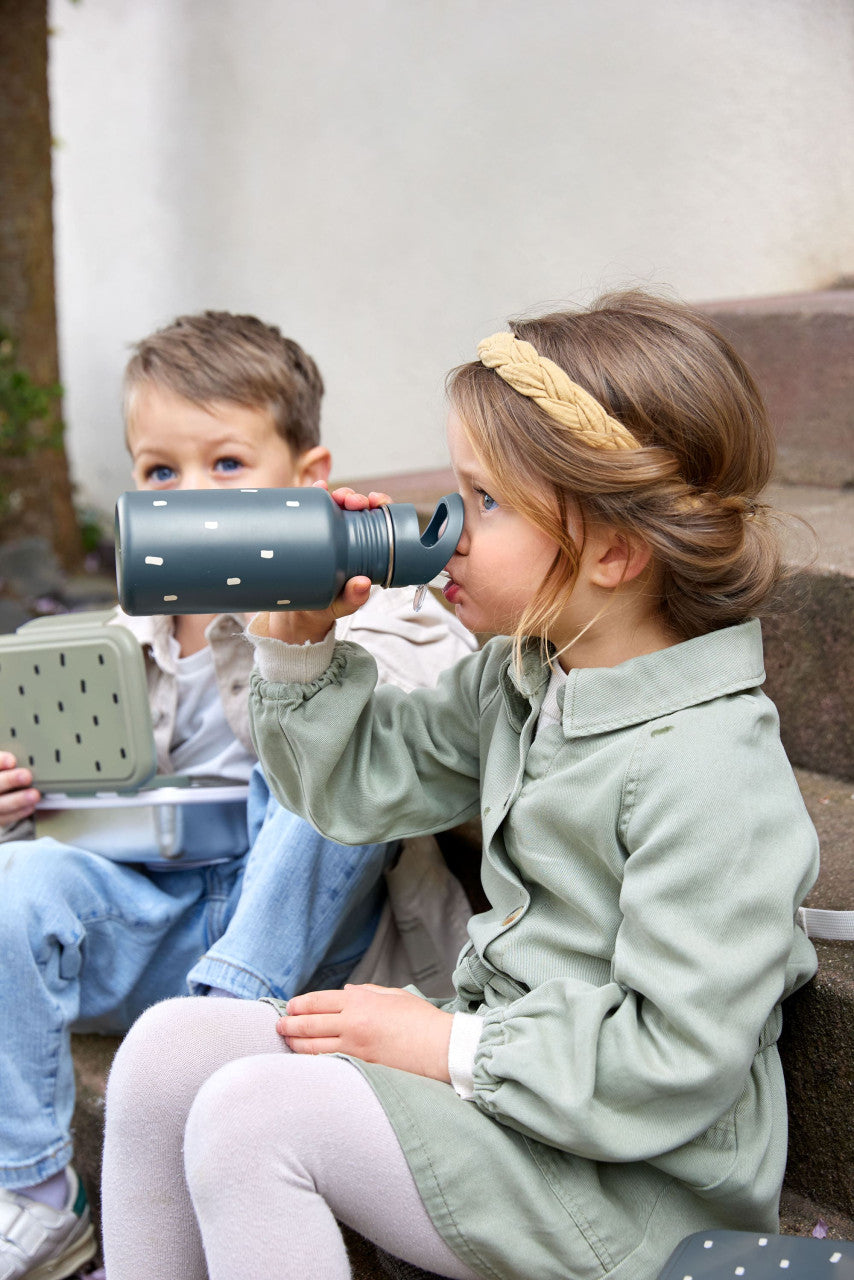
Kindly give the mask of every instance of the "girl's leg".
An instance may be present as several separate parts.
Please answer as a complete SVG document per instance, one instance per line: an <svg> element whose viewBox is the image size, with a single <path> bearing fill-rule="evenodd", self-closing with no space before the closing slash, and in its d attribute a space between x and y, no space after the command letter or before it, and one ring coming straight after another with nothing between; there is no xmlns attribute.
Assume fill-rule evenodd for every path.
<svg viewBox="0 0 854 1280"><path fill-rule="evenodd" d="M203 1082L223 1065L246 1054L291 1055L275 1030L276 1010L265 1004L227 999L182 998L155 1005L133 1026L118 1052L108 1081L104 1159L102 1217L106 1268L111 1280L205 1280L208 1275L196 1220L184 1177L183 1154L184 1131L191 1106Z"/></svg>
<svg viewBox="0 0 854 1280"><path fill-rule="evenodd" d="M475 1280L476 1274L457 1258L434 1227L424 1207L393 1129L368 1082L351 1063L336 1057L288 1055L244 1058L222 1069L202 1087L192 1107L185 1137L186 1175L202 1235L210 1280L239 1280L248 1275L343 1280L351 1275L337 1218L398 1257L455 1280ZM108 1270L110 1280L123 1278Z"/></svg>

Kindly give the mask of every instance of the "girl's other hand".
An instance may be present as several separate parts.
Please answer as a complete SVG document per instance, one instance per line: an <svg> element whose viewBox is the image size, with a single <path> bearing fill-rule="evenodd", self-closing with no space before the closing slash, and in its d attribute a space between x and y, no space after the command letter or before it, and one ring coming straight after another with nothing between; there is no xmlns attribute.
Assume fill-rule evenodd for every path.
<svg viewBox="0 0 854 1280"><path fill-rule="evenodd" d="M292 998L288 1003L288 1013L277 1021L277 1030L294 1053L346 1053L365 1061L379 1063L449 1083L448 1053L453 1017L411 992L372 984L348 985L342 989L312 992Z"/></svg>
<svg viewBox="0 0 854 1280"><path fill-rule="evenodd" d="M40 792L31 786L32 775L28 768L18 768L16 758L10 753L0 752L0 826L9 826L32 815L41 797Z"/></svg>
<svg viewBox="0 0 854 1280"><path fill-rule="evenodd" d="M357 576L348 580L339 596L325 610L276 612L256 615L252 631L292 644L316 643L324 639L337 619L354 613L367 601L372 585L368 576ZM392 501L387 494L374 491L365 496L348 487L340 487L330 492L333 500L345 510L358 510L375 509ZM329 491L326 481L316 481L314 486Z"/></svg>
<svg viewBox="0 0 854 1280"><path fill-rule="evenodd" d="M347 510L357 510L374 509L392 502L391 497L384 493L372 491L367 495L361 494L349 487L340 487L331 491L332 498L338 505ZM329 491L326 481L316 481L313 487L325 488Z"/></svg>

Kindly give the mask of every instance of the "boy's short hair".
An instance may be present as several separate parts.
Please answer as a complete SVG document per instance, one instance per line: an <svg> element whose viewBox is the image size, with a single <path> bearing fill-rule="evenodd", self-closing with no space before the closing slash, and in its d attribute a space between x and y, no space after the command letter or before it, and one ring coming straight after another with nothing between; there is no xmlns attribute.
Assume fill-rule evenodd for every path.
<svg viewBox="0 0 854 1280"><path fill-rule="evenodd" d="M298 456L320 441L320 405L325 386L314 360L294 341L283 336L279 329L252 316L209 310L199 314L179 316L174 322L135 343L123 379L125 423L132 423L134 395L145 384L163 387L203 408L219 400L270 412L278 433Z"/></svg>

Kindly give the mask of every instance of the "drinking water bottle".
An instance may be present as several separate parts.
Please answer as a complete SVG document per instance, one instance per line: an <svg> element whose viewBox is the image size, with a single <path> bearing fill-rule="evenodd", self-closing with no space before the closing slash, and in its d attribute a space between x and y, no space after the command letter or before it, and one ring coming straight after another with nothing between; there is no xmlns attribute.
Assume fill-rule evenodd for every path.
<svg viewBox="0 0 854 1280"><path fill-rule="evenodd" d="M316 610L327 608L351 576L364 575L383 587L426 584L444 568L456 548L463 527L463 501L455 492L440 499L425 531L421 533L413 504L391 504L367 511L342 510L325 489L304 487L283 489L223 489L125 492L118 500L115 517L117 582L120 606L130 615L248 612L291 609Z"/></svg>

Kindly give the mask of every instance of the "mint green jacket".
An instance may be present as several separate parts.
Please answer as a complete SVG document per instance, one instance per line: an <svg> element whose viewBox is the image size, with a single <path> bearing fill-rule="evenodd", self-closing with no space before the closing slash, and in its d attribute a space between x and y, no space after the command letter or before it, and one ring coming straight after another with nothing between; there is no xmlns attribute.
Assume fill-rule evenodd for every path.
<svg viewBox="0 0 854 1280"><path fill-rule="evenodd" d="M454 979L457 998L443 1007L486 1015L474 1068L475 1099L463 1102L450 1086L380 1065L359 1063L395 1127L430 1215L451 1248L480 1275L508 1280L653 1280L676 1243L691 1231L719 1227L774 1231L786 1155L786 1097L777 1048L783 998L813 975L816 957L794 914L818 873L817 839L779 739L777 713L759 687L764 678L760 626L753 620L611 668L572 670L565 686L561 722L533 734L548 678L531 646L518 680L510 667L507 641L496 640L456 666L435 691L376 689L374 660L356 645L337 644L329 667L307 684L270 684L253 675L250 714L255 745L276 796L338 842L364 842L437 831L479 815L483 829L482 881L492 908L473 917Z"/></svg>

